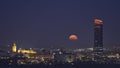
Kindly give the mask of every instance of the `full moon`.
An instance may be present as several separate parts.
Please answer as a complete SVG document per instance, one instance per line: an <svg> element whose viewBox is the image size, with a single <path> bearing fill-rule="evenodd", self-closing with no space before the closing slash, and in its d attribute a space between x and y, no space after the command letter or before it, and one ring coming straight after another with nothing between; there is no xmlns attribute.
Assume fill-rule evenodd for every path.
<svg viewBox="0 0 120 68"><path fill-rule="evenodd" d="M78 39L77 35L70 35L69 38L71 40L78 40Z"/></svg>

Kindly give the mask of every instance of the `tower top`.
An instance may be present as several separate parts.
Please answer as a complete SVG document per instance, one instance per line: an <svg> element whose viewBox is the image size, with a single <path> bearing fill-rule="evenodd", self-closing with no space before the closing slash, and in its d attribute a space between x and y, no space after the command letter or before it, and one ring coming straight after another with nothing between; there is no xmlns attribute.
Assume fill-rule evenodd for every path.
<svg viewBox="0 0 120 68"><path fill-rule="evenodd" d="M94 19L94 24L97 25L102 25L103 23L103 21L98 19Z"/></svg>
<svg viewBox="0 0 120 68"><path fill-rule="evenodd" d="M16 46L16 43L13 43L13 46Z"/></svg>

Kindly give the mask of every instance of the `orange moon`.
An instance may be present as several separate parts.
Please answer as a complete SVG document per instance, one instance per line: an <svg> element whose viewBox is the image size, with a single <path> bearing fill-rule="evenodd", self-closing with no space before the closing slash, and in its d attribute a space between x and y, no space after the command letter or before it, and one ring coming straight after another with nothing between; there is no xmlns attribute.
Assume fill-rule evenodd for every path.
<svg viewBox="0 0 120 68"><path fill-rule="evenodd" d="M78 40L78 39L77 35L70 35L69 38L71 40Z"/></svg>

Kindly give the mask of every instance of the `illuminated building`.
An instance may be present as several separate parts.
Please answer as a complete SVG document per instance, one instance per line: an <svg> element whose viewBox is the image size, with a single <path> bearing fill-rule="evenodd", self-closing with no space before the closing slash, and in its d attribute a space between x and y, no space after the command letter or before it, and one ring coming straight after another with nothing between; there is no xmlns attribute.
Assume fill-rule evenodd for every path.
<svg viewBox="0 0 120 68"><path fill-rule="evenodd" d="M17 47L15 43L14 43L12 47L12 52L17 52Z"/></svg>
<svg viewBox="0 0 120 68"><path fill-rule="evenodd" d="M31 49L28 50L24 49L20 49L19 48L18 53L22 53L31 54L36 54L37 52Z"/></svg>
<svg viewBox="0 0 120 68"><path fill-rule="evenodd" d="M14 43L12 47L12 52L24 53L29 54L36 54L37 52L31 49L26 49L28 50L24 49L18 49L17 51L17 47L15 43Z"/></svg>
<svg viewBox="0 0 120 68"><path fill-rule="evenodd" d="M95 19L94 22L94 46L93 50L95 55L101 56L101 55L103 52L103 21L98 19Z"/></svg>

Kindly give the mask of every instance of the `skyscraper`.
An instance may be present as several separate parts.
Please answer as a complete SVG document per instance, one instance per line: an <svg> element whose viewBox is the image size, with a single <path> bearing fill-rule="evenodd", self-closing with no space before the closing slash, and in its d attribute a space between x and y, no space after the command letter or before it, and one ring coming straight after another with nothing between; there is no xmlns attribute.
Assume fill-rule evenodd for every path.
<svg viewBox="0 0 120 68"><path fill-rule="evenodd" d="M94 48L93 46L94 50L94 54L100 56L103 52L103 21L98 19L95 19L94 22Z"/></svg>

